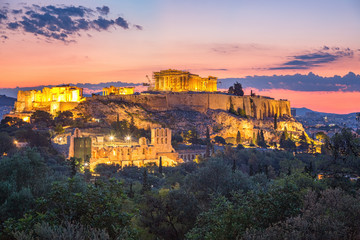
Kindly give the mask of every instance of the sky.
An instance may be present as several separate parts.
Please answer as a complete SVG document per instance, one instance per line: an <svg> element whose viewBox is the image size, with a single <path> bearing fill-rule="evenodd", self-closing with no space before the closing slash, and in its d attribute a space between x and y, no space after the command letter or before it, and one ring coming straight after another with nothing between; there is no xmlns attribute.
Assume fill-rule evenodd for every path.
<svg viewBox="0 0 360 240"><path fill-rule="evenodd" d="M360 88L351 86L360 85L360 0L276 0L272 1L264 0L205 0L142 0L102 1L88 0L66 1L36 1L0 0L0 88L7 88L68 83L93 83L117 81L136 83L147 82L146 75L151 76L152 72L170 68L190 71L203 76L211 75L223 79L244 79L248 77L253 82L248 86L260 93L264 92L276 98L283 98L286 93L291 92L288 97L293 107L306 107L317 110L341 113L360 111ZM268 84L264 88L264 82L253 76L296 76L300 74L308 79L298 84ZM338 76L345 77L350 72L354 73L352 80L345 85ZM321 103L326 95L329 103Z"/></svg>

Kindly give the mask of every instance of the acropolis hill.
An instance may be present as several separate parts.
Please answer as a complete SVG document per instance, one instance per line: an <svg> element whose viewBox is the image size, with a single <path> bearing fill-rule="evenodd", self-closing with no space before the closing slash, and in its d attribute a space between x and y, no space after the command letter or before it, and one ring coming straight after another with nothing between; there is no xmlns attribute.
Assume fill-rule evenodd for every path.
<svg viewBox="0 0 360 240"><path fill-rule="evenodd" d="M121 121L133 118L137 127L146 129L150 127L168 127L174 131L185 131L195 127L203 137L207 127L210 127L211 136L236 137L236 133L240 131L243 139L250 142L262 129L265 133L265 138L269 141L278 141L279 135L276 131L283 131L285 127L296 136L304 131L303 126L291 117L290 102L286 100L278 100L268 97L253 95L237 96L225 93L217 92L217 77L210 77L204 78L186 71L172 70L170 69L153 73L153 81L149 83L149 91L134 95L134 88L118 88L114 87L104 88L102 96L97 95L84 99L82 95L82 90L68 85L40 91L19 92L14 114L20 116L25 111L29 113L41 109L54 113L56 109L62 110L68 110L97 119L103 119L108 124L115 121L118 115ZM237 116L228 112L230 108L237 112L242 112L242 116ZM278 116L278 129L274 130L274 116Z"/></svg>
<svg viewBox="0 0 360 240"><path fill-rule="evenodd" d="M188 110L204 112L208 110L229 110L231 104L234 110L243 109L246 115L258 119L262 119L265 117L274 117L276 114L278 117L287 116L291 116L290 102L286 100L275 100L271 98L259 96L237 96L226 94L216 92L217 88L217 78L211 76L204 78L186 71L182 71L169 69L158 72L154 72L153 77L154 81L153 86L149 85L149 89L154 91L146 94L134 95L123 95L119 94L105 96L109 100L122 100L127 102L139 104L149 110L161 111L180 110ZM104 97L99 97L103 99Z"/></svg>

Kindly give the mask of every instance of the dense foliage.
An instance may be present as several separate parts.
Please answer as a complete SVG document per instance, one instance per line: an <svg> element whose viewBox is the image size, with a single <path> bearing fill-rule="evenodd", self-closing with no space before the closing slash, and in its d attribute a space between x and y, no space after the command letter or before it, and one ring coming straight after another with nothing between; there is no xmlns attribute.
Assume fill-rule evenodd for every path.
<svg viewBox="0 0 360 240"><path fill-rule="evenodd" d="M121 168L117 165L98 165L95 170L98 176L88 179L74 164L75 159L65 160L54 151L49 144L47 133L34 131L22 122L3 123L2 127L0 148L5 154L0 159L0 239L216 239L360 239L360 180L356 180L360 173L360 140L350 131L346 129L326 141L323 154L311 154L304 152L293 153L289 151L245 149L240 145L235 148L229 145L225 146L224 151L217 151L210 157L172 167L150 165L145 168L129 167ZM34 141L29 147L19 150L10 144L14 135ZM131 124L118 121L113 127L117 131L130 131ZM282 138L285 149L291 150L292 146L287 147L289 137L285 132ZM183 136L190 141L196 139L197 135L191 132ZM58 121L67 121L68 116L59 116ZM259 132L257 141L261 143L263 133ZM237 142L242 141L239 135Z"/></svg>

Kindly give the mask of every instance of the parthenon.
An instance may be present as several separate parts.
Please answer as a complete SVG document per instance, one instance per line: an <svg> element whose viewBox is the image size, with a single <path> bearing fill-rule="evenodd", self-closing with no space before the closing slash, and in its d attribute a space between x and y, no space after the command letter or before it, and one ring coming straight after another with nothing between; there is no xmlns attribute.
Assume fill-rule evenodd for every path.
<svg viewBox="0 0 360 240"><path fill-rule="evenodd" d="M183 71L170 69L168 70L163 70L159 72L154 72L153 77L155 81L155 86L154 91L165 91L182 92L184 91L213 92L217 91L217 78L210 76L206 78L203 78L196 74L192 74L187 71Z"/></svg>

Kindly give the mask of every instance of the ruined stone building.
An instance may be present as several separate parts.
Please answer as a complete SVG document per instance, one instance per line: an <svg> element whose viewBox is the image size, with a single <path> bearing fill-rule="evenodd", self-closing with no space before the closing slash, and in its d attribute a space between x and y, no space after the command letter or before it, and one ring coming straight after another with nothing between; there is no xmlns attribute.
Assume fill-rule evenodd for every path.
<svg viewBox="0 0 360 240"><path fill-rule="evenodd" d="M129 143L110 141L104 141L104 136L92 136L90 142L91 146L91 153L89 157L90 161L90 169L94 169L97 164L118 164L122 167L127 166L135 166L142 167L151 164L159 165L160 157L163 166L174 166L179 163L183 162L175 151L171 144L171 130L167 128L155 128L151 130L151 140L150 144L145 137L140 138L138 143ZM81 137L85 139L85 135L82 135L77 128L71 138L69 150L69 157L84 156L87 154L89 155L86 145L89 141L80 141Z"/></svg>
<svg viewBox="0 0 360 240"><path fill-rule="evenodd" d="M73 133L70 137L69 158L73 157L81 159L84 161L88 162L90 160L92 147L92 139L89 137L83 136L78 128L76 128Z"/></svg>
<svg viewBox="0 0 360 240"><path fill-rule="evenodd" d="M154 72L153 77L155 82L155 86L154 91L168 91L179 92L188 91L209 92L213 92L217 91L217 78L210 76L206 78L203 78L198 75L189 73L191 72L186 71L174 70L171 69L167 70L163 70L159 72Z"/></svg>
<svg viewBox="0 0 360 240"><path fill-rule="evenodd" d="M191 162L195 160L200 157L205 157L206 153L206 149L186 149L182 150L177 150L178 154L179 152L179 157L185 162Z"/></svg>
<svg viewBox="0 0 360 240"><path fill-rule="evenodd" d="M47 111L53 114L59 111L64 111L74 109L80 102L86 100L83 96L83 89L74 86L64 85L50 88L46 87L41 90L18 91L17 98L14 109L14 114L31 113L37 110L42 110Z"/></svg>
<svg viewBox="0 0 360 240"><path fill-rule="evenodd" d="M109 86L111 87L103 88L103 96L114 95L127 95L134 94L134 87L119 87Z"/></svg>

